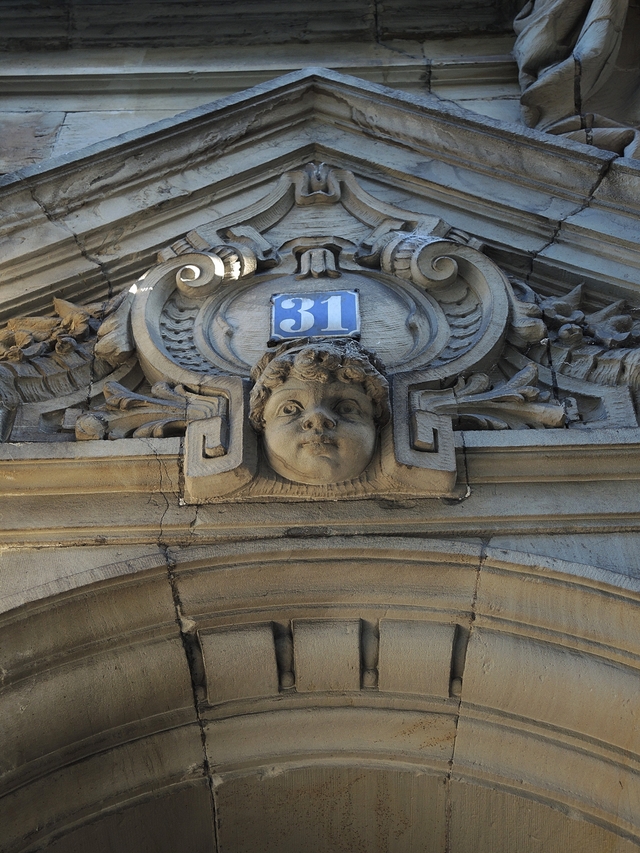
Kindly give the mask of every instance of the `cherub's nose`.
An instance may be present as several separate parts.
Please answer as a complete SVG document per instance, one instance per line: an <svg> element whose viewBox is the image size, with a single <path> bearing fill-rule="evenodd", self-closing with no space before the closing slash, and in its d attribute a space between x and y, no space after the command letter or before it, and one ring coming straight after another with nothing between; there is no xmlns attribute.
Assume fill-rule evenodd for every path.
<svg viewBox="0 0 640 853"><path fill-rule="evenodd" d="M318 429L316 430L331 429L335 429L337 422L331 411L321 406L317 406L307 412L303 420L303 429L307 430Z"/></svg>

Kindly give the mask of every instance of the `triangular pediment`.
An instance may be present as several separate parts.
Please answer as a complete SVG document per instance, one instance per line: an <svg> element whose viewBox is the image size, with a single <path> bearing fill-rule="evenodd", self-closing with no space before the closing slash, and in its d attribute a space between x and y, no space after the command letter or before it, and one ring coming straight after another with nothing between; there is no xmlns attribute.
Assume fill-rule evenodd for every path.
<svg viewBox="0 0 640 853"><path fill-rule="evenodd" d="M379 196L422 214L442 217L452 226L476 236L513 265L550 280L560 275L567 287L580 281L619 293L635 286L638 257L637 192L640 169L612 154L483 117L431 95L413 96L323 69L296 72L178 116L0 179L2 276L0 316L49 309L52 292L74 299L99 299L124 287L151 265L158 250L204 222L215 220L266 194L283 172L315 160L350 170Z"/></svg>
<svg viewBox="0 0 640 853"><path fill-rule="evenodd" d="M4 343L2 440L17 442L152 438L170 442L184 434L184 495L191 504L227 499L440 496L464 494L456 448L517 448L526 468L531 444L562 445L563 430L573 428L576 461L583 450L585 430L627 428L635 433L638 270L637 166L612 154L481 117L431 96L415 97L321 69L294 73L199 109L77 152L73 157L5 176L0 183L5 248L0 307L9 324ZM271 307L280 299L294 312L276 321L302 338L316 293L318 304L334 306L317 328L341 333L348 299L361 300L363 327L356 306L351 331L368 353L381 353L391 386L392 423L379 418L371 452L358 471L296 480L266 461L256 413L247 407L247 394L265 348L279 343ZM554 434L531 442L525 434L532 428ZM513 437L484 439L493 430L518 433ZM57 317L41 321L36 315L50 313L53 295ZM453 432L474 432L466 446ZM346 361L370 357L347 350ZM103 442L90 442L99 456Z"/></svg>

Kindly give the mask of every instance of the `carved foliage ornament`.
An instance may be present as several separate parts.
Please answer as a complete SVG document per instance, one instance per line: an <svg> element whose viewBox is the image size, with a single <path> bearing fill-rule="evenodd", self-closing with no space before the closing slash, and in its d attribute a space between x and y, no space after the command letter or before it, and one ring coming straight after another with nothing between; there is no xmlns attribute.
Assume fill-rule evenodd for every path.
<svg viewBox="0 0 640 853"><path fill-rule="evenodd" d="M436 219L393 208L367 194L348 171L311 164L303 170L286 173L269 196L230 217L203 225L159 254L158 263L124 294L101 305L75 306L56 299L56 317L15 319L0 335L0 384L3 439L96 440L184 435L185 500L194 503L224 500L285 499L452 494L456 480L455 429L519 430L636 425L632 396L638 384L640 323L622 302L600 308L586 305L583 287L563 296L540 296L522 282L511 280L483 253L481 244Z"/></svg>

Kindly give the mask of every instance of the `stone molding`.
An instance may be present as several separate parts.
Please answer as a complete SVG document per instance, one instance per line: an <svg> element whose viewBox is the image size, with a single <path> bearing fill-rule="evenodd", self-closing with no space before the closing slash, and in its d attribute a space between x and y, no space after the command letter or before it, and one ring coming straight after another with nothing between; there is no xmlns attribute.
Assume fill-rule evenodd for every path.
<svg viewBox="0 0 640 853"><path fill-rule="evenodd" d="M261 54L260 68L256 68L256 54L253 45L218 46L214 58L200 50L182 47L179 56L160 49L126 49L116 54L113 49L93 49L90 54L72 49L64 53L64 64L49 51L29 52L27 68L20 60L24 57L14 54L4 54L0 59L1 74L0 91L7 97L37 96L40 105L47 96L95 96L115 89L119 95L133 94L151 99L153 104L169 90L174 95L193 97L196 92L211 100L261 84L288 73L294 68L317 66L320 59L335 71L394 88L424 92L425 65L430 71L432 84L447 86L509 85L517 82L517 65L511 54L514 36L506 33L498 36L483 36L474 46L479 53L470 55L465 53L467 41L454 37L444 42L436 39L426 42L403 40L402 51L394 51L378 43L341 42L339 54L329 58L324 44L290 44L285 48L272 45Z"/></svg>
<svg viewBox="0 0 640 853"><path fill-rule="evenodd" d="M385 535L474 537L492 535L541 534L570 537L585 534L616 538L623 533L637 531L640 525L638 501L638 433L630 450L629 436L579 436L580 443L569 456L561 444L541 451L540 446L497 449L485 441L492 433L474 433L476 448L469 439L469 450L457 449L460 471L466 463L470 474L459 483L455 499L354 500L348 505L334 499L315 502L252 502L189 506L180 501L179 439L173 458L154 453L158 439L139 440L138 449L144 460L123 456L119 466L104 466L100 459L84 466L83 474L94 469L94 476L80 481L79 466L68 460L53 465L49 460L8 465L9 492L3 496L1 546L11 549L24 546L47 547L60 544L90 546L100 543L127 545L146 541L189 544L289 535L324 539L372 529ZM64 489L67 469L77 478L77 489ZM113 484L111 492L96 482L99 475ZM44 487L42 468L52 466ZM20 492L15 483L23 476L25 486ZM50 485L55 475L60 484Z"/></svg>
<svg viewBox="0 0 640 853"><path fill-rule="evenodd" d="M23 7L14 0L6 0L4 13L7 24L0 42L3 51L31 51L133 47L150 48L177 48L233 45L262 47L273 44L296 45L300 43L325 44L351 40L362 43L378 43L383 40L451 36L460 33L508 32L518 4L515 0L469 4L460 0L454 0L449 4L431 2L426 10L415 4L408 6L398 0L388 0L384 5L368 0L349 0L340 6L333 0L322 0L318 3L299 2L295 7L277 7L264 9L244 0L240 0L231 8L220 6L194 9L178 0L166 0L160 11L151 6L134 7L120 0L111 4L109 26L105 25L104 12L76 0L70 0L62 7L45 7L35 21L26 22Z"/></svg>

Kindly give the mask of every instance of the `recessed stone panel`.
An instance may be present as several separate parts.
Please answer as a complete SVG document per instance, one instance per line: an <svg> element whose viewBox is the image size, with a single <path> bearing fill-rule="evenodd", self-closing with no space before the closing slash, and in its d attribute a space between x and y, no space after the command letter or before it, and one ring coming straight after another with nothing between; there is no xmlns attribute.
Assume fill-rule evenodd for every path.
<svg viewBox="0 0 640 853"><path fill-rule="evenodd" d="M448 697L453 642L455 626L415 620L399 620L385 619L380 621L379 687L381 691L429 695Z"/></svg>
<svg viewBox="0 0 640 853"><path fill-rule="evenodd" d="M278 694L278 676L273 635L270 624L228 629L223 629L201 634L201 643L206 667L209 703L214 704L231 700Z"/></svg>
<svg viewBox="0 0 640 853"><path fill-rule="evenodd" d="M297 692L360 690L360 620L295 620L294 625L294 649L296 682Z"/></svg>

